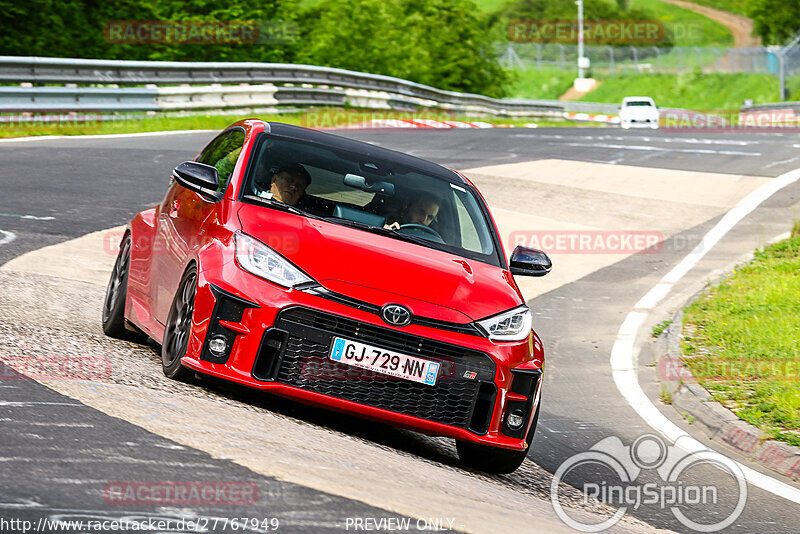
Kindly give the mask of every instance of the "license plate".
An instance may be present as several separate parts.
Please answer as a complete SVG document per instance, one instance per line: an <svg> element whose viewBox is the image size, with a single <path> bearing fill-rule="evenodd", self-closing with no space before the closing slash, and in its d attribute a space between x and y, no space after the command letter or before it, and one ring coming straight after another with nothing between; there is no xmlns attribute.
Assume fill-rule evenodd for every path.
<svg viewBox="0 0 800 534"><path fill-rule="evenodd" d="M355 341L336 337L331 348L330 359L340 363L369 370L380 373L427 385L435 385L440 367L439 363L412 356L385 350Z"/></svg>

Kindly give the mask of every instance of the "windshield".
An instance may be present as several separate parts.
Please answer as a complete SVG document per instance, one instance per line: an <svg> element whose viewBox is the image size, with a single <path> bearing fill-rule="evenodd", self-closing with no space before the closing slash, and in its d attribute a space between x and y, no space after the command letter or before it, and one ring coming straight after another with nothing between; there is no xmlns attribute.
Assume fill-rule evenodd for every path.
<svg viewBox="0 0 800 534"><path fill-rule="evenodd" d="M487 221L482 205L470 187L455 184L400 164L310 143L263 134L256 145L241 194L241 200L273 208L288 210L302 216L313 217L433 248L500 266L494 233Z"/></svg>
<svg viewBox="0 0 800 534"><path fill-rule="evenodd" d="M653 107L654 105L652 102L639 100L640 101L627 101L625 105L629 107L635 106L639 107L640 106Z"/></svg>

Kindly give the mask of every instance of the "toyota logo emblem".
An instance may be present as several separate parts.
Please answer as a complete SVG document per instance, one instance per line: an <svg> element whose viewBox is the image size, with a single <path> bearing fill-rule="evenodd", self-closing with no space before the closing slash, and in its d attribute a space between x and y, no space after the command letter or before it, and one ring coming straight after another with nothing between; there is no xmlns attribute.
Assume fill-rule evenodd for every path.
<svg viewBox="0 0 800 534"><path fill-rule="evenodd" d="M410 311L406 307L396 304L386 304L381 311L381 316L385 322L394 326L405 326L411 323L412 316Z"/></svg>

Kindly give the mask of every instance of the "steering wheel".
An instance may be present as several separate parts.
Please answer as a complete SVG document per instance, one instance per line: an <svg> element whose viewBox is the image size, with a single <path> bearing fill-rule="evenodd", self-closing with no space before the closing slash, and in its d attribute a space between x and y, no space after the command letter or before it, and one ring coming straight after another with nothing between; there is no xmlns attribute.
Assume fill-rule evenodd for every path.
<svg viewBox="0 0 800 534"><path fill-rule="evenodd" d="M409 234L413 235L418 231L422 231L423 234L427 233L429 237L435 238L433 240L440 243L444 243L444 241L440 234L435 230L426 225L414 223L410 223L401 225L398 230L414 230ZM427 238L425 235L419 237Z"/></svg>

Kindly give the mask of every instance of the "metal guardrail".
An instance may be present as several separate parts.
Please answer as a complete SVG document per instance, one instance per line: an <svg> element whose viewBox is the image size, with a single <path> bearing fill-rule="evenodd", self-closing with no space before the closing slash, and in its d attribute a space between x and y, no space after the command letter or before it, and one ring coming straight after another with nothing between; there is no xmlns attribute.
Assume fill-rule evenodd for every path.
<svg viewBox="0 0 800 534"><path fill-rule="evenodd" d="M30 87L0 87L0 111L5 112L74 111L145 111L158 110L155 100L158 91L154 89L140 88L132 88L120 89L110 88Z"/></svg>
<svg viewBox="0 0 800 534"><path fill-rule="evenodd" d="M772 126L796 128L800 127L800 102L784 102L745 106L741 107L739 113L739 123L746 126L767 127Z"/></svg>
<svg viewBox="0 0 800 534"><path fill-rule="evenodd" d="M740 108L740 112L755 111L785 110L788 109L800 110L800 101L795 101L791 102L783 102L743 106Z"/></svg>
<svg viewBox="0 0 800 534"><path fill-rule="evenodd" d="M289 106L351 106L364 108L409 110L435 108L458 113L472 113L508 116L560 116L566 111L594 113L617 113L618 105L568 102L550 100L496 99L481 95L443 90L393 77L319 66L268 63L176 62L100 60L83 59L0 56L0 83L92 85L110 85L114 87L0 87L0 112L32 111L110 111L202 109ZM146 88L120 87L145 84Z"/></svg>

